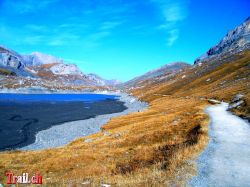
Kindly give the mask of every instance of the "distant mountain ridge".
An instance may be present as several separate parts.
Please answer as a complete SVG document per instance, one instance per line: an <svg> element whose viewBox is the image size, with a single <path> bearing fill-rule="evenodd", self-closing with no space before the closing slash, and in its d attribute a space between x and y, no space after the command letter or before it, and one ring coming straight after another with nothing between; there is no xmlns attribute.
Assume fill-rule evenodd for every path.
<svg viewBox="0 0 250 187"><path fill-rule="evenodd" d="M153 70L150 71L129 81L121 85L124 87L130 87L144 81L149 80L157 79L161 80L165 78L174 74L175 74L183 69L184 69L191 66L190 64L183 62L172 62L174 63L167 64L157 69Z"/></svg>
<svg viewBox="0 0 250 187"><path fill-rule="evenodd" d="M98 83L99 84L105 86L103 85L111 86L113 86L111 85L115 86L122 83L121 81L115 79L111 80L106 80L95 74L91 73L91 74L86 75L92 80Z"/></svg>
<svg viewBox="0 0 250 187"><path fill-rule="evenodd" d="M65 64L62 59L49 55L38 52L35 52L29 55L21 55L14 51L3 46L0 46L0 68L4 67L9 70L13 71L19 76L32 76L37 78L46 79L50 81L55 80L59 80L60 83L79 84L91 86L118 86L119 88L132 89L146 86L153 83L157 84L169 80L174 76L181 72L183 72L187 69L191 69L196 68L184 62L176 62L169 64L167 64L157 69L148 72L124 83L121 83L116 80L106 80L97 75L92 73L88 74L84 74L75 64ZM205 72L212 68L216 67L219 63L223 63L223 58L232 56L240 52L245 51L250 49L250 16L243 23L234 29L228 32L226 36L216 45L212 47L204 54L195 60L194 64L200 66L206 62L214 62L209 66L205 66L208 68L203 68L202 72ZM183 74L180 79L185 79L187 75Z"/></svg>
<svg viewBox="0 0 250 187"><path fill-rule="evenodd" d="M250 17L240 25L226 35L218 44L211 48L203 55L195 60L194 65L183 64L183 67L175 63L170 64L149 72L141 76L135 78L123 84L123 89L133 94L140 94L140 97L146 97L167 96L181 89L185 88L186 92L193 92L193 87L197 87L198 84L203 84L208 85L217 81L217 88L212 88L213 92L218 88L226 88L226 85L232 84L233 85L239 82L249 81L249 62L250 46ZM204 77L212 72L214 72L223 65L229 66L233 69L225 69L221 68L221 74L214 74L218 76L225 76L228 71L233 71L241 66L244 71L240 70L243 78L238 75L231 80L218 82L216 78L212 76L210 77ZM175 68L175 71L171 71L171 66ZM203 76L204 80L197 81ZM170 89L165 90L166 86ZM227 77L219 77L222 79ZM245 86L249 84L243 83ZM234 63L236 64L234 68Z"/></svg>
<svg viewBox="0 0 250 187"><path fill-rule="evenodd" d="M247 49L250 49L250 17L248 17L243 23L227 33L227 34L218 44L211 48L204 54L195 60L194 64L206 62L212 58L218 58L222 55L226 53L229 54L234 54Z"/></svg>
<svg viewBox="0 0 250 187"><path fill-rule="evenodd" d="M73 84L91 86L112 86L118 83L117 81L111 80L106 80L95 74L85 74L74 64L68 64L64 63L63 59L55 57L51 55L45 54L38 52L34 52L29 55L23 55L19 54L13 50L7 48L3 46L0 46L0 68L6 69L12 72L18 76L26 76L35 78L39 79L43 79L60 82L60 84Z"/></svg>

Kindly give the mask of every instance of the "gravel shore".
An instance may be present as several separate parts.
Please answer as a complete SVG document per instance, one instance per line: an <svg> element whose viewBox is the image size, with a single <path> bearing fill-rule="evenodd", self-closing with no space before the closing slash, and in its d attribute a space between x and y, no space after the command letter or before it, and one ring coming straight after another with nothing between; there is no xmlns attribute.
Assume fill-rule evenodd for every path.
<svg viewBox="0 0 250 187"><path fill-rule="evenodd" d="M32 144L21 148L21 150L39 150L53 148L62 146L67 144L78 138L92 134L97 133L103 125L107 123L110 119L115 117L125 115L129 113L135 112L142 111L148 107L147 103L139 101L134 97L124 93L108 93L106 94L118 95L120 101L124 102L127 109L121 112L97 116L94 118L83 120L69 122L57 125L45 130L41 131L36 134L36 141Z"/></svg>

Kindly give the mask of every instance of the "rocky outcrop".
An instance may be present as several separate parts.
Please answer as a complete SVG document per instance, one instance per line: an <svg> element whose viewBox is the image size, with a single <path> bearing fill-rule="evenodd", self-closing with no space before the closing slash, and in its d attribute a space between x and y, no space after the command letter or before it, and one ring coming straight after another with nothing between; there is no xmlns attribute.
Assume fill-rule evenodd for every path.
<svg viewBox="0 0 250 187"><path fill-rule="evenodd" d="M15 52L6 48L5 48L1 46L0 47L0 66L12 68L19 69L23 69L25 65L24 65L22 57Z"/></svg>
<svg viewBox="0 0 250 187"><path fill-rule="evenodd" d="M227 34L218 44L211 48L204 54L195 60L194 64L202 63L210 60L219 58L223 55L228 54L232 55L250 48L250 17L248 17L244 22L233 30L227 33Z"/></svg>
<svg viewBox="0 0 250 187"><path fill-rule="evenodd" d="M238 94L236 95L235 95L233 99L230 102L228 108L228 110L241 117L248 120L249 122L250 120L250 106L249 106L245 97L246 96L242 94Z"/></svg>
<svg viewBox="0 0 250 187"><path fill-rule="evenodd" d="M208 102L211 104L221 104L221 101L220 101L213 99L208 99Z"/></svg>
<svg viewBox="0 0 250 187"><path fill-rule="evenodd" d="M21 55L16 52L5 47L0 46L0 61L1 75L5 76L6 75L12 75L32 77L34 78L33 82L41 82L41 80L48 81L53 81L59 85L63 84L67 85L98 86L108 86L113 85L117 83L117 81L112 81L106 80L95 74L85 74L79 69L77 65L73 64L66 64L62 59L49 55L38 52L34 52L29 55ZM12 74L8 72L13 72Z"/></svg>

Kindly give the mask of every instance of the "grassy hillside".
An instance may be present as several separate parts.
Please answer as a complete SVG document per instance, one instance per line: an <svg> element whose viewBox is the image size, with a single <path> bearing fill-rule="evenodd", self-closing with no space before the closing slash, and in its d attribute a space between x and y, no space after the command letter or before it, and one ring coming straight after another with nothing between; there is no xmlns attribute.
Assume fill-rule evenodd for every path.
<svg viewBox="0 0 250 187"><path fill-rule="evenodd" d="M142 87L131 90L133 94L141 99L149 102L150 106L146 111L134 113L113 119L103 127L102 132L86 137L77 140L64 147L55 149L39 151L25 151L27 152L15 151L5 152L0 154L0 181L6 180L4 173L9 170L16 173L40 171L44 178L44 183L55 185L65 184L92 186L99 186L104 183L122 186L166 186L181 185L196 172L195 166L190 160L198 155L205 147L208 141L208 117L204 112L204 108L209 105L206 98L214 98L227 101L230 101L236 94L241 93L245 95L246 105L242 110L246 111L244 115L249 115L250 67L250 52L246 52L236 56L223 58L219 61L189 68L182 72L167 80L152 83L145 81Z"/></svg>
<svg viewBox="0 0 250 187"><path fill-rule="evenodd" d="M245 110L245 116L249 116L250 110L249 108L250 102L250 51L246 51L234 56L226 56L219 61L214 61L190 68L172 77L168 80L164 82L156 83L151 84L147 82L144 83L143 87L138 89L132 90L133 94L138 96L140 98L149 102L161 97L164 95L171 95L177 97L182 97L205 98L212 98L226 101L230 102L235 95L239 93L244 94L246 103Z"/></svg>

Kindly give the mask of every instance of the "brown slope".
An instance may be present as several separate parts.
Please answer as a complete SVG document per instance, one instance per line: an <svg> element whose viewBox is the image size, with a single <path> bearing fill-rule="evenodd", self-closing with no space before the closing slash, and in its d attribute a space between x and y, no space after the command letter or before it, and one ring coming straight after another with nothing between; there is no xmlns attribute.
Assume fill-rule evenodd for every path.
<svg viewBox="0 0 250 187"><path fill-rule="evenodd" d="M161 81L160 83L146 84L142 89L138 89L132 90L133 94L147 101L151 101L164 95L171 95L181 97L189 96L187 97L208 98L213 98L230 102L234 96L239 93L244 94L247 103L246 110L249 110L250 96L250 51L245 51L236 55L230 56L226 56L220 61L210 61L199 66L198 65L190 68L178 74L174 77L163 83ZM249 115L249 113L245 115Z"/></svg>

